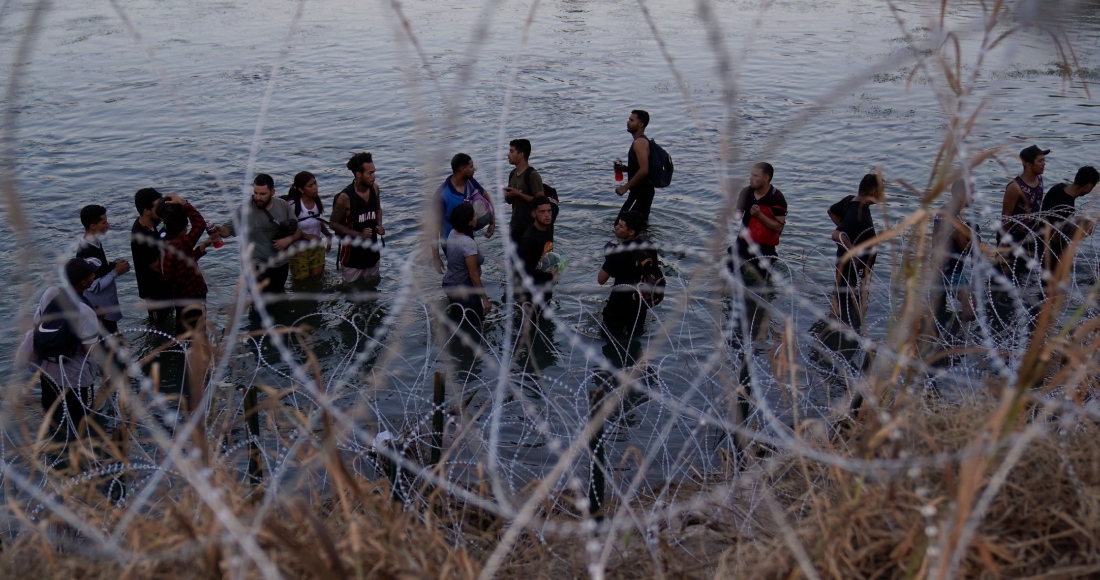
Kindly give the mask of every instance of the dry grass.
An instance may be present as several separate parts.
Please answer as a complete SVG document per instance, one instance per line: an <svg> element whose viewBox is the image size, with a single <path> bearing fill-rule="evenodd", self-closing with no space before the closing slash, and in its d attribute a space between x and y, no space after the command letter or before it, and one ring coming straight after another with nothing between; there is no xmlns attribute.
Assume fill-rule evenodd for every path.
<svg viewBox="0 0 1100 580"><path fill-rule="evenodd" d="M257 527L255 542L285 578L475 578L479 567L462 548L456 548L442 527L403 510L400 504L392 502L387 481L376 485L370 482L359 482L365 491L352 500L350 494L313 507L300 500L268 511L262 522L256 522L260 507L243 501L233 507L234 516ZM60 521L51 518L34 527L37 533L22 534L14 545L5 546L5 557L0 559L0 578L205 578L236 577L242 566L246 577L259 577L258 571L233 552L222 522L187 492L180 502L158 515L136 521L119 547L123 554L119 557L91 547L91 543ZM109 530L120 514L111 509L77 510L78 515Z"/></svg>
<svg viewBox="0 0 1100 580"><path fill-rule="evenodd" d="M783 509L783 523L763 509L747 514L747 505L698 506L654 530L619 533L605 562L608 578L693 577L796 578L804 575L791 547L796 539L821 578L934 578L946 529L955 516L967 466L976 462L1002 463L1008 453L1008 444L968 457L968 446L981 437L994 406L978 403L954 407L938 403L908 409L895 437L878 438L879 429L858 428L842 440L819 443L836 458L890 458L902 449L916 456L945 458L939 464L896 472L861 473L794 455L769 459L739 476L771 489ZM436 578L475 578L499 536L499 528L488 515L484 526L468 525L477 518L467 508L459 534L456 520L408 512L391 500L387 482L355 481L357 488L316 507L299 500L268 512L257 529L256 542L285 577ZM966 549L956 576L969 578L1084 577L1100 573L1100 428L1078 424L1062 433L1054 422L1037 425L1043 434L1031 440L997 492ZM186 492L175 506L135 524L122 539L120 558L92 547L58 520L46 520L6 548L0 566L2 577L141 578L211 578L235 575L241 559L229 546L221 523ZM541 539L526 534L502 566L500 578L575 578L589 575L591 540L607 540L598 534L548 534ZM118 514L101 508L82 510L71 505L83 519L109 531ZM254 523L259 507L242 501L233 508L240 521ZM677 492L685 498L697 498L710 490L691 487ZM778 532L785 523L794 536ZM576 518L556 517L559 522L576 522ZM247 576L259 574L249 566Z"/></svg>
<svg viewBox="0 0 1100 580"><path fill-rule="evenodd" d="M986 417L995 409L978 405L958 408L936 407L912 410L902 427L903 437L892 444L918 455L960 451L943 464L884 478L864 476L800 458L786 460L797 465L789 482L776 482L788 505L786 513L797 538L810 557L814 569L824 578L934 578L948 524L955 519L968 468L976 463L1004 461L1006 445L985 454L967 456L964 450L984 433ZM994 496L964 554L957 576L966 578L1081 577L1100 574L1100 520L1096 519L1100 498L1100 432L1094 425L1072 427L1061 436L1051 423L1052 436L1039 436L1031 441ZM737 576L777 578L802 577L788 539L777 536L768 541L740 543L727 563ZM862 430L849 441L856 448L874 433ZM980 492L990 483L989 475L977 486Z"/></svg>

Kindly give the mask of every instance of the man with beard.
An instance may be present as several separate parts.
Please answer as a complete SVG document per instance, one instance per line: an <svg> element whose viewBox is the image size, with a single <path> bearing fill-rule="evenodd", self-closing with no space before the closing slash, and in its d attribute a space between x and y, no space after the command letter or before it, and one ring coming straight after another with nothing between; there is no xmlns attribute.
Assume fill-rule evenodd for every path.
<svg viewBox="0 0 1100 580"><path fill-rule="evenodd" d="M381 255L375 245L384 234L379 189L375 179L376 169L370 152L361 152L352 156L346 166L353 174L353 182L335 197L329 224L338 235L359 239L362 243L371 242L371 247L346 244L342 246L339 257L344 282L351 283L361 280L370 283L380 280L379 260Z"/></svg>
<svg viewBox="0 0 1100 580"><path fill-rule="evenodd" d="M237 208L234 220L218 227L219 236L225 237L236 236L235 222L243 223L247 216L249 227L249 242L253 244L252 259L257 271L257 281L264 293L280 293L285 291L285 286L289 273L289 260L285 257L276 261L274 257L300 239L302 234L292 207L286 200L274 197L274 180L270 175L261 173L255 176L251 208L246 203Z"/></svg>

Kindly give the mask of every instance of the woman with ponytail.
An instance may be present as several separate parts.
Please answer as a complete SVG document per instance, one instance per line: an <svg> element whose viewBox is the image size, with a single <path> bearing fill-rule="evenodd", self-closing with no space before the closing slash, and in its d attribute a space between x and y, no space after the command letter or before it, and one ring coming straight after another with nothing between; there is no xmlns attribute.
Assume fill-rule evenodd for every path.
<svg viewBox="0 0 1100 580"><path fill-rule="evenodd" d="M298 245L305 246L320 240L323 235L326 239L325 247L299 248L290 260L290 269L293 280L319 279L323 276L325 263L325 253L331 250L331 234L322 218L324 210L322 201L319 196L317 180L313 174L307 171L301 171L296 175L285 199L290 202L303 236Z"/></svg>

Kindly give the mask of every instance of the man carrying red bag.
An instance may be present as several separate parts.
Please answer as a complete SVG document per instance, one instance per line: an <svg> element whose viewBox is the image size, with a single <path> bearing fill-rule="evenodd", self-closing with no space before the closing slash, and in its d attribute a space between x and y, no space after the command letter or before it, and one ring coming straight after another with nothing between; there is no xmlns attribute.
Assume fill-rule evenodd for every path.
<svg viewBox="0 0 1100 580"><path fill-rule="evenodd" d="M737 241L737 249L741 264L741 272L747 286L771 288L771 267L778 255L776 249L785 224L787 212L787 203L782 193L771 184L774 172L773 166L764 161L753 165L748 186L740 192L736 208L740 215L743 227Z"/></svg>
<svg viewBox="0 0 1100 580"><path fill-rule="evenodd" d="M751 294L746 297L746 312L749 323L750 337L756 337L760 331L768 326L768 318L766 310L754 294L770 302L773 296L773 290L771 278L772 267L778 256L776 249L786 221L787 203L782 193L771 184L774 170L770 163L760 162L752 167L749 186L741 191L737 200L735 219L740 218L743 226L736 243L741 275L746 288Z"/></svg>

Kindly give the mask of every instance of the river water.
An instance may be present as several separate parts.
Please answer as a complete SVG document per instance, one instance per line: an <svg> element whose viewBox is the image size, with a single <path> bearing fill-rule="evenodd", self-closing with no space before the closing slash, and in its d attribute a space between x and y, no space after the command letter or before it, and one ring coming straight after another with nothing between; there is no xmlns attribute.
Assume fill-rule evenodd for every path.
<svg viewBox="0 0 1100 580"><path fill-rule="evenodd" d="M768 160L777 168L774 183L788 199L790 213L779 251L797 277L795 294L822 310L833 275L827 206L854 191L862 175L880 167L888 181L888 203L874 219L896 223L920 204L902 182L923 190L944 138L946 93L941 79L914 67L918 57L905 39L926 42L934 33L940 2L906 2L894 14L884 2L861 0L809 2L644 2L683 84L675 76L636 2L541 1L529 28L530 3L408 2L399 15L388 5L347 2L159 2L95 3L53 4L31 37L29 57L14 64L36 3L10 0L0 19L0 44L6 82L17 76L15 98L4 103L15 114L13 183L27 222L19 239L7 207L0 242L0 268L8 278L8 297L0 303L1 345L7 359L41 288L56 281L56 269L80 235L79 208L88 202L105 205L114 228L105 241L108 257L129 257L128 232L134 218L133 193L142 186L182 194L210 219L224 221L250 191L251 171L272 173L281 193L301 169L316 173L326 205L352 178L343 165L354 151L373 151L385 210L386 239L379 301L385 314L395 314L392 299L408 294L417 305L440 298L439 281L418 247L425 202L449 172L448 159L460 150L474 156L480 182L498 192L509 170L505 157L508 139L527 137L533 144L532 163L563 198L555 248L571 260L553 302L562 321L538 364L570 397L547 414L584 415L583 380L601 348L590 314L599 312L608 291L594 282L618 205L611 163L631 144L624 125L631 108L647 109L653 118L646 133L669 150L677 166L672 186L657 192L649 238L661 245L671 297L655 314L667 324L655 365L687 382L713 349L723 312L712 294L720 257L733 235L724 215L723 178L744 186L751 162ZM1052 36L1036 27L1023 29L985 57L973 98L987 100L967 144L974 150L1004 146L1006 152L974 169L981 214L996 215L1005 183L1020 170L1015 154L1027 142L1054 149L1047 162L1047 184L1070 179L1079 165L1097 164L1100 118L1095 89L1081 83L1100 80L1100 3L1021 3L1019 16L1003 26L1029 22L1056 30L1063 47L1071 46L1079 74L1066 80ZM355 334L367 314L330 291L339 277L329 253L324 295L283 312L283 323L304 315L321 328L315 341L327 379L378 380L369 407L390 419L369 419L400 426L402 411L423 410L432 371L450 369L448 360L426 336L435 319L423 308L410 306L401 332L386 339L383 369L370 365L344 373ZM223 324L239 269L239 243L234 240L202 260L214 322ZM970 2L950 6L947 23L961 30L965 74L973 70L981 7ZM478 242L488 258L484 277L495 302L505 294L501 235ZM119 282L128 337L144 345L133 276ZM491 373L501 358L505 316L490 317L487 333L497 352L478 368ZM513 444L540 424L523 418L530 409L512 413ZM890 287L883 278L871 316L885 325ZM232 382L256 363L245 347ZM792 300L791 312L807 325L815 315ZM278 374L264 367L265 380L279 382Z"/></svg>

